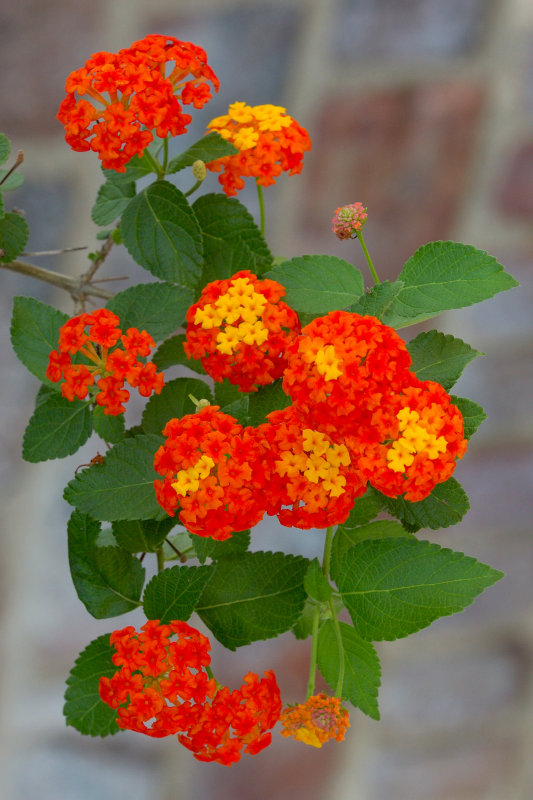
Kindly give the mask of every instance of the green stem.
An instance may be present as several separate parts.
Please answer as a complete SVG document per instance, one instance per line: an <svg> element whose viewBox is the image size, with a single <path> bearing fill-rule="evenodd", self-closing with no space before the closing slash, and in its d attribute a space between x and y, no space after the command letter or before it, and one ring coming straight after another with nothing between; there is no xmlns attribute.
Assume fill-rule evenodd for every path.
<svg viewBox="0 0 533 800"><path fill-rule="evenodd" d="M342 689L344 681L345 664L344 653L344 649L341 630L333 597L328 602L334 627L339 656L339 672L335 692L335 696L340 697L342 693ZM334 531L334 525L327 528L324 547L323 564L323 575L329 580L332 546Z"/></svg>
<svg viewBox="0 0 533 800"><path fill-rule="evenodd" d="M163 159L162 168L164 173L166 173L166 171L168 163L168 138L167 136L164 140L163 145Z"/></svg>
<svg viewBox="0 0 533 800"><path fill-rule="evenodd" d="M319 628L320 608L318 605L314 613L312 628L312 640L310 664L306 700L314 694L317 664L318 646L318 634Z"/></svg>
<svg viewBox="0 0 533 800"><path fill-rule="evenodd" d="M323 559L323 563L322 570L325 577L329 580L330 565L331 559L331 554L334 530L334 525L327 528L324 547Z"/></svg>
<svg viewBox="0 0 533 800"><path fill-rule="evenodd" d="M161 547L156 550L157 561L157 568L158 572L161 572L164 568L164 552L162 547Z"/></svg>
<svg viewBox="0 0 533 800"><path fill-rule="evenodd" d="M165 174L165 170L156 158L150 153L146 148L143 155L150 164L153 172L157 175L157 179L159 180L163 179Z"/></svg>
<svg viewBox="0 0 533 800"><path fill-rule="evenodd" d="M189 196L193 193L202 185L203 181L204 180L199 180L186 192L184 194L185 198Z"/></svg>
<svg viewBox="0 0 533 800"><path fill-rule="evenodd" d="M263 190L262 186L257 183L257 189L259 205L260 215L260 230L263 237L265 234L265 211Z"/></svg>
<svg viewBox="0 0 533 800"><path fill-rule="evenodd" d="M359 240L362 248L369 267L371 273L376 284L380 284L380 280L378 276L369 253L363 238L362 232L358 232L357 237Z"/></svg>

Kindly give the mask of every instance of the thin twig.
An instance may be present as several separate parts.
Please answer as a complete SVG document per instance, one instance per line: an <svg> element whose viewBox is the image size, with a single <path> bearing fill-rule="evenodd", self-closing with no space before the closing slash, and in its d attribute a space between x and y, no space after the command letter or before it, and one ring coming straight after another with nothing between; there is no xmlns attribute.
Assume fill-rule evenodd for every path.
<svg viewBox="0 0 533 800"><path fill-rule="evenodd" d="M35 257L40 256L57 255L77 251L86 250L88 246L75 246L73 247L43 251L24 251L21 255L25 257Z"/></svg>
<svg viewBox="0 0 533 800"><path fill-rule="evenodd" d="M92 263L89 269L82 277L86 283L90 283L94 275L99 268L101 266L108 255L114 243L113 235L111 232L105 240L104 243L97 256Z"/></svg>
<svg viewBox="0 0 533 800"><path fill-rule="evenodd" d="M0 263L0 267L52 284L70 293L74 300L79 301L86 297L92 296L108 300L115 295L88 282L86 276L82 276L77 279L50 270L44 269L28 262L17 260L7 263Z"/></svg>

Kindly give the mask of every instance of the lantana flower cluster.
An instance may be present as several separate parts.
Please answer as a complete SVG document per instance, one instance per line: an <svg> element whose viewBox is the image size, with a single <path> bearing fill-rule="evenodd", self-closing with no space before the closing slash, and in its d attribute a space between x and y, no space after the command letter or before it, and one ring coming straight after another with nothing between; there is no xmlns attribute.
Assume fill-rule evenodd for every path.
<svg viewBox="0 0 533 800"><path fill-rule="evenodd" d="M102 701L117 711L117 723L120 728L132 730L156 738L173 735L201 761L230 765L240 760L242 752L256 754L271 743L270 729L278 722L281 710L280 693L273 670L265 671L263 679L251 672L246 675L239 691L219 686L210 673L210 643L207 637L185 622L176 620L163 624L158 620L148 620L138 633L132 625L113 632L109 640L115 651L112 661L119 668L111 678L100 677L99 692Z"/></svg>
<svg viewBox="0 0 533 800"><path fill-rule="evenodd" d="M123 387L126 381L132 388L136 388L141 396L148 397L154 392L159 395L164 384L164 373L157 373L155 364L144 360L155 346L153 338L146 332L133 327L122 333L119 317L107 309L99 309L90 313L85 312L68 320L60 329L58 349L50 353L46 377L53 382L61 382L61 393L69 402L76 398L83 400L89 395L104 410L104 414L116 416L125 411L124 403L129 400L129 391ZM73 363L72 356L81 355L90 363Z"/></svg>
<svg viewBox="0 0 533 800"><path fill-rule="evenodd" d="M340 699L321 693L310 697L302 704L287 707L281 714L280 721L283 726L282 735L286 737L292 736L297 741L319 748L326 742L333 739L340 742L344 740L346 729L350 727L348 711L342 707Z"/></svg>
<svg viewBox="0 0 533 800"><path fill-rule="evenodd" d="M226 378L244 392L256 391L258 387L271 383L282 375L287 365L285 354L287 347L299 335L301 327L298 316L281 298L285 295L285 288L275 281L266 279L262 280L247 270L237 272L231 279L213 281L203 289L199 300L189 308L186 316L187 324L185 351L189 358L200 359L205 370L217 382Z"/></svg>
<svg viewBox="0 0 533 800"><path fill-rule="evenodd" d="M216 131L238 149L240 153L211 161L207 166L210 171L222 173L218 179L228 197L235 195L245 187L245 178L254 177L258 185L266 187L274 184L284 170L292 175L301 173L304 152L311 149L311 141L307 131L280 106L268 105L251 106L243 102L235 102L228 108L228 113L212 120L207 129Z"/></svg>
<svg viewBox="0 0 533 800"><path fill-rule="evenodd" d="M170 134L176 136L185 133L193 117L182 110L182 105L191 105L200 110L211 98L210 84L218 92L219 80L208 64L205 50L191 43L183 42L173 37L153 34L116 53L99 52L90 57L83 67L74 71L68 76L65 87L67 94L61 105L57 117L64 124L66 141L75 152L92 150L98 153L104 167L123 172L128 161L135 155L140 156L153 139L153 133L162 138Z"/></svg>

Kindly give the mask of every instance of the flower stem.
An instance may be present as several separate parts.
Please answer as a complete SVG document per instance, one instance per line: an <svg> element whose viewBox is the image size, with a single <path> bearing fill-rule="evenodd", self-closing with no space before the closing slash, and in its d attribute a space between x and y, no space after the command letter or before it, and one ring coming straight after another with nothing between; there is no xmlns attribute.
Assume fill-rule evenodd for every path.
<svg viewBox="0 0 533 800"><path fill-rule="evenodd" d="M329 597L329 607L332 621L334 626L339 658L339 670L335 692L335 696L341 697L344 680L345 664L344 649L341 630L333 597ZM326 537L324 546L323 567L322 567L324 576L329 580L332 546L334 530L334 526L329 526L326 532Z"/></svg>
<svg viewBox="0 0 533 800"><path fill-rule="evenodd" d="M314 614L312 626L312 638L310 664L306 700L314 694L317 664L318 646L319 619L320 617L320 608L317 604Z"/></svg>
<svg viewBox="0 0 533 800"><path fill-rule="evenodd" d="M260 215L260 230L263 237L265 234L265 209L264 202L263 187L257 183L257 189L259 205Z"/></svg>
<svg viewBox="0 0 533 800"><path fill-rule="evenodd" d="M147 147L144 151L143 155L150 164L154 173L156 174L158 180L164 179L165 174L165 170L159 162L150 152Z"/></svg>
<svg viewBox="0 0 533 800"><path fill-rule="evenodd" d="M329 576L331 557L331 553L334 529L334 526L327 527L324 547L323 560L322 570L325 577L329 580Z"/></svg>
<svg viewBox="0 0 533 800"><path fill-rule="evenodd" d="M187 191L184 194L185 197L187 197L194 193L202 184L204 182L201 180L199 180Z"/></svg>
<svg viewBox="0 0 533 800"><path fill-rule="evenodd" d="M380 284L380 280L378 276L369 253L367 248L361 231L358 231L357 237L359 240L362 248L369 267L370 271L375 282L375 284Z"/></svg>
<svg viewBox="0 0 533 800"><path fill-rule="evenodd" d="M161 572L164 568L164 552L162 547L161 547L156 550L157 561L157 568L158 572Z"/></svg>

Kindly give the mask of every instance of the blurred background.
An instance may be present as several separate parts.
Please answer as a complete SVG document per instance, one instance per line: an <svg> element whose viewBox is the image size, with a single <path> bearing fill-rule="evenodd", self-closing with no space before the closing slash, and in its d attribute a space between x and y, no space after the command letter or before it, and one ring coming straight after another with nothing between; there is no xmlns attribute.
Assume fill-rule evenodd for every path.
<svg viewBox="0 0 533 800"><path fill-rule="evenodd" d="M70 152L55 116L67 75L98 50L116 51L149 33L165 33L203 46L222 86L217 98L195 115L191 134L176 143L180 151L201 135L208 121L236 100L282 105L308 130L314 143L299 177L282 176L267 192L267 238L276 256L328 252L356 262L370 281L357 242L337 242L329 227L336 206L360 200L369 208L365 237L381 278L395 278L407 257L428 240L448 238L468 242L495 255L523 285L471 309L442 315L432 326L460 337L486 354L470 365L454 392L481 402L489 415L455 474L470 495L472 508L461 524L429 537L505 571L507 576L462 614L438 622L407 640L379 645L383 668L379 724L354 711L347 740L316 750L277 735L271 748L230 768L200 764L173 740L152 741L128 732L104 740L85 738L64 724L61 712L65 679L81 648L115 624L90 618L75 593L68 574L66 523L71 510L60 496L74 469L94 456L102 441L95 439L70 459L30 465L21 461L21 437L33 408L37 382L15 358L8 341L12 296L25 293L72 313L72 302L67 294L7 271L0 272L1 544L0 774L2 799L77 800L264 800L531 800L533 796L533 542L531 531L533 459L531 398L533 394L533 2L527 0L152 0L17 0L0 8L0 128L25 155L25 186L7 200L25 211L31 232L29 251L97 244L90 212L101 178L95 155ZM228 654L214 644L216 675L236 687L247 670L276 669L286 702L304 699L309 644L287 635ZM282 530L266 523L254 536L255 549L289 549L312 556L321 549L321 534ZM128 276L116 289L152 277L134 265L122 247L115 249L99 277ZM37 259L40 265L75 276L87 269L86 252ZM253 186L239 197L257 214ZM209 176L204 191L217 191L216 175ZM139 622L134 613L119 625Z"/></svg>

